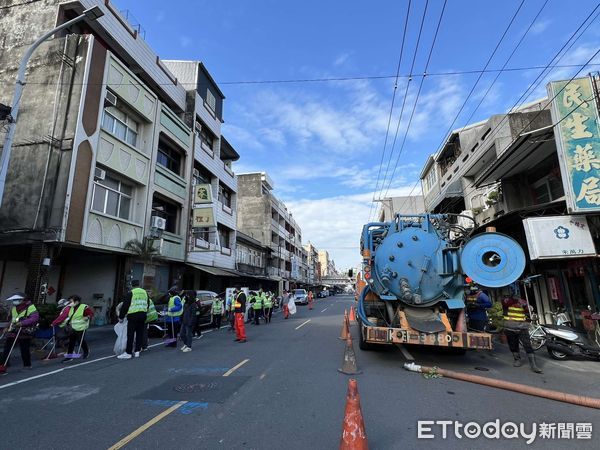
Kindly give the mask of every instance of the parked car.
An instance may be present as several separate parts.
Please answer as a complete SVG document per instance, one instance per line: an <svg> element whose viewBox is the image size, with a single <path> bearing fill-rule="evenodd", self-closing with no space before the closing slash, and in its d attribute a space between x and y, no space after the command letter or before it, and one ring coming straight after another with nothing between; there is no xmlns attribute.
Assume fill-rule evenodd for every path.
<svg viewBox="0 0 600 450"><path fill-rule="evenodd" d="M308 298L307 291L304 289L295 289L293 295L295 304L307 304L308 302Z"/></svg>
<svg viewBox="0 0 600 450"><path fill-rule="evenodd" d="M324 298L328 297L328 291L322 290L317 293L317 298Z"/></svg>

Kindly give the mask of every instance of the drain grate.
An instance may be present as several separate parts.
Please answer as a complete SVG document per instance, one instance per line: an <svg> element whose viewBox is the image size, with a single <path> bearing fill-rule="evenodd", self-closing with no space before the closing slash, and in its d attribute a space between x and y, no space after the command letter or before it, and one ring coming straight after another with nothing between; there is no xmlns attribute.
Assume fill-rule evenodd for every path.
<svg viewBox="0 0 600 450"><path fill-rule="evenodd" d="M228 377L216 376L195 376L188 375L173 378L147 391L140 393L136 398L166 400L223 403L240 388L251 377L245 376Z"/></svg>

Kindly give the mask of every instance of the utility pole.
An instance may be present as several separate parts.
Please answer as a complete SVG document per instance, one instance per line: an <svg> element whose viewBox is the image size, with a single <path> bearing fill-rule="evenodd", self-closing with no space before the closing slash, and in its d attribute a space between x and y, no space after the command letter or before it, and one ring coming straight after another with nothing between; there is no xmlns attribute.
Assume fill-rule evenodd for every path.
<svg viewBox="0 0 600 450"><path fill-rule="evenodd" d="M104 13L98 5L94 7L86 10L80 15L68 21L49 31L36 40L27 50L23 56L18 71L10 114L8 117L8 129L0 159L0 206L2 205L11 150L16 128L17 121L21 98L26 81L25 73L27 65L34 51L46 40L59 31L68 27L82 20L86 19L93 21L104 15Z"/></svg>

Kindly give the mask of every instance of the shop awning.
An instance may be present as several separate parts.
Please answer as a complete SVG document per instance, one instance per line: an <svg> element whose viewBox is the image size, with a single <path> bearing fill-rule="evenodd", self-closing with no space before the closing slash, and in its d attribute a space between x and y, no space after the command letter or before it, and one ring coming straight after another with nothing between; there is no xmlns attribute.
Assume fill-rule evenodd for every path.
<svg viewBox="0 0 600 450"><path fill-rule="evenodd" d="M556 146L554 142L554 131L553 126L548 126L522 134L475 180L475 186L479 187L484 185L493 183L502 179L516 175L523 172L527 172L556 151Z"/></svg>
<svg viewBox="0 0 600 450"><path fill-rule="evenodd" d="M225 269L197 264L187 263L187 265L198 270L203 271L212 275L221 276L232 277L236 277L240 276L234 271L226 270Z"/></svg>
<svg viewBox="0 0 600 450"><path fill-rule="evenodd" d="M234 272L240 277L246 277L251 278L268 281L278 281L278 280L270 278L266 276L264 276L236 271Z"/></svg>

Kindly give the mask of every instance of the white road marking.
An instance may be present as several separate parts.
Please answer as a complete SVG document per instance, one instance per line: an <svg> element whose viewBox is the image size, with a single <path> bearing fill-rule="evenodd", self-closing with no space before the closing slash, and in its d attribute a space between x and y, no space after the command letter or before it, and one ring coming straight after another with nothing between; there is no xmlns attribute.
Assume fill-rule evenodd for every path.
<svg viewBox="0 0 600 450"><path fill-rule="evenodd" d="M249 362L250 359L245 359L235 366L223 374L223 377L227 377L230 375L239 368L248 362Z"/></svg>
<svg viewBox="0 0 600 450"><path fill-rule="evenodd" d="M102 357L89 361L79 363L60 368L53 371L48 372L23 379L2 385L0 385L0 390L3 389L20 384L42 378L68 370L105 360L107 359L116 358L116 355L110 355L108 356ZM162 342L160 342L155 344L149 345L149 348L160 346L165 344Z"/></svg>
<svg viewBox="0 0 600 450"><path fill-rule="evenodd" d="M261 381L262 380L266 377L266 374L264 373L259 377Z"/></svg>
<svg viewBox="0 0 600 450"><path fill-rule="evenodd" d="M321 312L325 312L328 308L326 308L321 311Z"/></svg>
<svg viewBox="0 0 600 450"><path fill-rule="evenodd" d="M311 321L311 319L309 319L307 320L297 327L295 329L297 330Z"/></svg>

